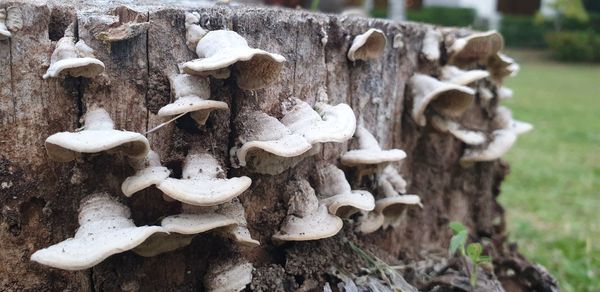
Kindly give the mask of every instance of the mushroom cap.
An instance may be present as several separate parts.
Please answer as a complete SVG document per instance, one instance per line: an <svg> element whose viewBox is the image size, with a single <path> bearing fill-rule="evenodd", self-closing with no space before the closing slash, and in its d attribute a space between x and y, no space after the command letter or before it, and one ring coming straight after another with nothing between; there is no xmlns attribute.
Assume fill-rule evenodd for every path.
<svg viewBox="0 0 600 292"><path fill-rule="evenodd" d="M273 237L275 240L286 241L300 241L315 240L333 236L339 232L343 226L343 222L340 218L329 213L326 205L319 205L319 207L311 213L303 217L301 217L294 215L288 215L285 219L280 229Z"/></svg>
<svg viewBox="0 0 600 292"><path fill-rule="evenodd" d="M219 228L236 226L238 222L234 219L227 216L211 212L205 213L186 214L186 213L166 217L161 222L161 226L167 231L182 234L197 234Z"/></svg>
<svg viewBox="0 0 600 292"><path fill-rule="evenodd" d="M104 71L105 67L103 62L95 58L89 57L84 57L80 58L73 58L60 60L53 63L48 69L42 78L46 79L49 77L58 77L62 73L76 77L81 77L90 78L96 76L100 74Z"/></svg>
<svg viewBox="0 0 600 292"><path fill-rule="evenodd" d="M181 69L186 73L193 75L207 76L212 75L218 78L227 78L229 74L223 74L223 70L227 70L227 67L235 64L233 71L239 87L243 89L260 89L275 81L282 68L282 63L286 61L283 56L258 49L250 48L245 39L235 32L222 30L209 31L198 43L196 47L196 52L200 58L184 63Z"/></svg>
<svg viewBox="0 0 600 292"><path fill-rule="evenodd" d="M499 106L496 110L496 114L493 120L494 126L499 129L510 129L514 131L518 135L526 133L532 130L534 126L529 123L524 122L516 120L514 120L512 116L512 112L507 108L503 106Z"/></svg>
<svg viewBox="0 0 600 292"><path fill-rule="evenodd" d="M6 21L7 13L5 9L1 8L0 9L0 40L4 40L7 39L11 37L11 33L8 29L6 25Z"/></svg>
<svg viewBox="0 0 600 292"><path fill-rule="evenodd" d="M74 237L49 247L37 251L31 256L31 260L46 265L66 270L81 270L89 268L99 263L111 255L132 249L140 244L153 234L165 231L159 226L146 226L136 227L130 217L129 209L115 200L105 193L101 193L82 199L79 218L80 227Z"/></svg>
<svg viewBox="0 0 600 292"><path fill-rule="evenodd" d="M372 233L376 231L383 226L385 218L382 213L376 212L372 212L362 211L362 215L359 220L359 224L357 227L358 231L364 234L368 234Z"/></svg>
<svg viewBox="0 0 600 292"><path fill-rule="evenodd" d="M511 76L515 76L518 72L520 70L520 66L511 58L502 53L498 53L488 58L487 67L491 74L493 80L501 83L505 77Z"/></svg>
<svg viewBox="0 0 600 292"><path fill-rule="evenodd" d="M348 166L364 165L385 163L403 160L406 156L405 152L399 149L382 150L362 149L358 149L356 150L352 150L345 153L341 156L341 163Z"/></svg>
<svg viewBox="0 0 600 292"><path fill-rule="evenodd" d="M276 140L266 141L251 141L243 144L236 153L242 167L246 165L246 158L249 152L260 150L273 154L280 157L285 157L289 158L298 156L306 152L312 148L312 145L307 142L301 135L295 134L287 134L289 135L284 135L280 138Z"/></svg>
<svg viewBox="0 0 600 292"><path fill-rule="evenodd" d="M471 88L450 83L440 81L430 76L419 74L414 74L409 81L412 89L413 101L412 117L418 125L423 126L426 124L425 110L430 106L436 111L444 116L455 117L459 116L467 110L469 106L473 103L475 91Z"/></svg>
<svg viewBox="0 0 600 292"><path fill-rule="evenodd" d="M356 130L356 118L353 111L348 105L343 103L333 106L322 103L315 104L316 110L313 110L309 104L303 101L296 100L296 105L290 110L285 115L280 122L288 127L293 133L301 135L311 144L331 142L342 143L350 139Z"/></svg>
<svg viewBox="0 0 600 292"><path fill-rule="evenodd" d="M348 59L352 61L361 60L367 60L379 58L384 52L387 41L385 35L382 30L371 28L366 32L355 37L349 50L347 54Z"/></svg>
<svg viewBox="0 0 600 292"><path fill-rule="evenodd" d="M132 176L129 177L122 183L121 188L122 191L125 196L129 197L135 193L153 185L157 185L165 179L169 177L170 173L169 169L165 167L159 166L150 167L139 170Z"/></svg>
<svg viewBox="0 0 600 292"><path fill-rule="evenodd" d="M223 263L212 264L204 277L204 284L207 291L216 292L235 292L244 290L248 284L252 283L252 273L254 268L250 262L236 262L231 260Z"/></svg>
<svg viewBox="0 0 600 292"><path fill-rule="evenodd" d="M452 45L448 48L449 58L449 63L454 64L464 64L488 59L487 58L496 54L504 47L504 41L501 35L495 30L484 32L474 33L466 37L456 39Z"/></svg>
<svg viewBox="0 0 600 292"><path fill-rule="evenodd" d="M426 33L423 38L423 42L421 52L426 59L430 61L437 61L440 57L441 54L440 49L440 44L442 40L442 35L440 31L436 29L428 29Z"/></svg>
<svg viewBox="0 0 600 292"><path fill-rule="evenodd" d="M497 89L497 95L500 100L511 99L514 95L514 93L512 89L505 87L501 87Z"/></svg>
<svg viewBox="0 0 600 292"><path fill-rule="evenodd" d="M466 163L482 161L490 161L498 159L502 156L509 151L512 146L516 142L517 136L513 129L499 129L501 130L496 130L492 133L493 137L486 147L481 149L466 149L463 155L460 160L462 164Z"/></svg>
<svg viewBox="0 0 600 292"><path fill-rule="evenodd" d="M440 79L445 82L447 82L459 85L466 86L470 85L472 83L490 76L490 72L483 70L467 70L469 71L462 70L455 66L448 65L443 67L442 66Z"/></svg>
<svg viewBox="0 0 600 292"><path fill-rule="evenodd" d="M228 235L235 241L240 244L244 246L252 247L261 245L259 241L252 238L250 233L247 227L239 225L233 227L229 230Z"/></svg>
<svg viewBox="0 0 600 292"><path fill-rule="evenodd" d="M330 213L342 217L348 217L360 210L370 211L375 208L375 201L371 193L367 191L359 190L354 190L348 193L340 194L321 199L321 203L327 205Z"/></svg>
<svg viewBox="0 0 600 292"><path fill-rule="evenodd" d="M227 202L244 192L251 184L252 180L248 177L238 177L226 179L181 179L167 178L156 187L173 199L192 205L201 206L211 206Z"/></svg>
<svg viewBox="0 0 600 292"><path fill-rule="evenodd" d="M390 226L394 226L397 224L400 217L404 212L408 206L412 205L416 205L421 206L421 201L418 195L398 195L384 198L376 201L376 205L375 212L381 213L384 218L384 222L382 226L384 229Z"/></svg>
<svg viewBox="0 0 600 292"><path fill-rule="evenodd" d="M179 98L173 102L162 107L158 112L158 116L163 117L168 117L178 115L184 113L193 112L203 110L207 111L218 110L226 110L229 108L226 102L211 100L206 100L201 98L197 96L187 96Z"/></svg>
<svg viewBox="0 0 600 292"><path fill-rule="evenodd" d="M480 145L486 142L486 137L484 133L479 131L469 130L462 127L462 126L455 122L435 114L431 119L432 126L437 130L444 133L448 132L456 138L469 145Z"/></svg>
<svg viewBox="0 0 600 292"><path fill-rule="evenodd" d="M196 234L192 235L173 233L169 234L165 233L156 233L151 236L145 241L132 250L132 251L141 256L146 257L153 257L163 253L170 252L189 245L192 241Z"/></svg>
<svg viewBox="0 0 600 292"><path fill-rule="evenodd" d="M142 134L138 133L111 129L112 130L84 130L77 132L62 132L54 134L47 138L45 142L46 151L51 159L60 162L67 162L75 159L79 153L97 153L110 150L116 151L120 151L129 156L142 159L149 152L149 142Z"/></svg>

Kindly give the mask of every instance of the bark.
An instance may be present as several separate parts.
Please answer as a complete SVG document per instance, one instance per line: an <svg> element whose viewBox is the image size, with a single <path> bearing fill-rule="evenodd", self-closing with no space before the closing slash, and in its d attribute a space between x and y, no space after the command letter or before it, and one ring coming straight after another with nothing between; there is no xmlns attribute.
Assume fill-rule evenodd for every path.
<svg viewBox="0 0 600 292"><path fill-rule="evenodd" d="M502 161L480 163L471 168L463 168L457 163L465 147L458 140L427 127L418 127L409 116L411 101L404 85L413 72L436 74L440 64L426 64L419 55L422 39L428 25L319 14L299 10L195 4L155 3L148 1L119 10L123 21L149 21L149 31L131 39L109 44L95 38L97 34L107 29L106 15L114 15L119 1L67 1L45 2L33 1L3 2L0 6L19 6L24 14L24 25L9 41L0 41L0 173L2 214L0 224L0 291L202 291L202 278L209 263L221 257L246 256L256 267L252 289L265 291L322 288L326 281L334 287L337 280L329 273L332 264L355 274L368 265L344 243L347 238L391 264L405 264L404 277L413 285L426 289L431 282L423 278L425 269L410 268L413 264L429 267L443 262L451 233L446 225L452 220L462 221L470 228L472 239L485 242L487 250L494 256L496 277L489 271L482 271L486 279L496 279L520 289L532 289L551 282L551 277L522 258L513 246L507 246L503 210L496 200L508 166ZM264 90L242 91L230 80L210 79L212 99L226 101L231 111L214 111L203 128L195 130L192 120L186 117L148 136L153 149L161 155L163 164L173 170L174 178L180 175L182 161L192 143L209 149L228 169L230 176L249 175L253 181L251 189L241 195L251 234L262 243L259 248L242 248L218 236L204 235L196 237L191 246L152 258L143 258L131 252L114 255L90 270L71 272L44 267L28 260L34 251L71 237L77 228L77 208L81 198L95 191L108 191L131 207L136 225L153 224L161 217L179 212L179 203L162 201L160 190L149 188L128 199L120 193L120 183L134 171L122 157L111 155L90 156L68 163L58 163L47 159L43 141L54 132L74 130L80 126L79 119L92 104L103 106L111 115L118 129L144 132L162 122L156 115L159 108L171 101L168 74L176 71L177 64L197 57L185 45L184 11L199 11L203 27L211 30L226 28L240 33L253 46L284 55L287 61L278 81ZM242 108L256 109L281 117L281 102L293 96L310 102L348 103L367 128L372 130L384 148L401 148L409 154L401 169L408 182L408 191L421 196L424 208L409 210L402 224L396 228L364 236L354 233L352 223L347 221L343 232L327 240L276 245L270 240L287 212L283 191L290 177L308 177L319 158L335 162L347 145L327 144L319 155L306 159L293 169L277 176L261 175L230 167L228 152L236 136L235 118ZM42 80L56 42L71 22L76 22L76 37L85 41L106 66L105 74L92 79L67 77ZM351 63L346 57L352 38L372 27L382 29L389 40L384 56L376 61ZM495 103L483 104L478 101L462 120L471 127L487 131ZM402 35L404 47L392 48L391 42L398 33ZM463 271L448 263L444 269L456 271ZM439 278L437 286L445 286Z"/></svg>

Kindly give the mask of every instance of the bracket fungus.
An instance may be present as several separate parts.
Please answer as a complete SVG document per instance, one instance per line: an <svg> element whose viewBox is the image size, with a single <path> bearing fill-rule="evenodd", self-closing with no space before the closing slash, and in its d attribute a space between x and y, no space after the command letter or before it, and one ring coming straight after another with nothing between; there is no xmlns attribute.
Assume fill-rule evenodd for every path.
<svg viewBox="0 0 600 292"><path fill-rule="evenodd" d="M342 155L340 160L343 165L350 166L375 165L385 165L391 162L400 161L406 157L406 153L399 149L382 150L374 136L365 128L363 126L359 126L354 135L357 141L358 149L350 150Z"/></svg>
<svg viewBox="0 0 600 292"><path fill-rule="evenodd" d="M44 249L39 250L32 254L31 260L46 265L66 270L81 270L89 268L99 263L111 255L123 252L134 248L143 242L152 235L164 231L161 226L145 226L137 227L130 218L130 211L128 207L118 202L106 193L96 193L85 198L81 201L78 218L80 226L73 237Z"/></svg>
<svg viewBox="0 0 600 292"><path fill-rule="evenodd" d="M283 56L258 49L251 48L243 37L233 31L219 30L207 32L198 42L196 46L196 52L199 58L182 64L182 70L190 75L211 76L221 79L228 78L232 72L239 87L246 90L261 89L274 82L277 78L285 60Z"/></svg>
<svg viewBox="0 0 600 292"><path fill-rule="evenodd" d="M421 54L428 60L432 62L439 60L441 54L440 49L440 44L443 38L441 32L435 29L429 29L424 36L421 50Z"/></svg>
<svg viewBox="0 0 600 292"><path fill-rule="evenodd" d="M229 259L222 260L216 263L211 263L204 277L204 285L206 290L212 292L236 292L244 290L252 281L252 273L254 269L252 264L246 261L245 259L239 260L228 258Z"/></svg>
<svg viewBox="0 0 600 292"><path fill-rule="evenodd" d="M238 159L240 166L249 167L256 172L268 174L278 174L293 166L303 159L303 155L313 147L302 135L294 133L284 125L277 119L259 111L244 111L237 118L242 128L238 139L241 144L240 148L232 148L232 152Z"/></svg>
<svg viewBox="0 0 600 292"><path fill-rule="evenodd" d="M514 93L512 89L502 86L497 89L497 93L498 99L502 100L511 99L514 95Z"/></svg>
<svg viewBox="0 0 600 292"><path fill-rule="evenodd" d="M6 24L7 12L5 8L0 8L0 40L5 40L11 37L11 33L8 29L7 25Z"/></svg>
<svg viewBox="0 0 600 292"><path fill-rule="evenodd" d="M343 103L333 106L319 102L316 104L314 109L306 102L296 99L295 104L285 115L280 122L295 134L298 134L305 138L307 142L311 144L331 142L342 143L350 139L354 134L356 127L356 118L354 112L348 105Z"/></svg>
<svg viewBox="0 0 600 292"><path fill-rule="evenodd" d="M198 12L186 12L185 15L186 40L186 45L191 51L195 51L197 45L200 39L208 32L202 28L198 23L200 22L200 16Z"/></svg>
<svg viewBox="0 0 600 292"><path fill-rule="evenodd" d="M251 184L251 179L245 176L232 178L226 178L223 170L218 161L211 155L207 153L203 153L195 154L191 153L187 155L183 168L181 179L167 178L157 185L158 189L168 196L178 201L188 204L198 206L212 206L224 203L230 201L245 191Z"/></svg>
<svg viewBox="0 0 600 292"><path fill-rule="evenodd" d="M52 77L58 77L61 75L70 75L76 77L82 77L91 78L100 74L104 71L105 67L103 62L95 58L93 53L93 49L86 45L84 41L80 40L75 43L74 37L66 36L58 41L55 49L51 57L51 64L47 71L43 76L43 80Z"/></svg>
<svg viewBox="0 0 600 292"><path fill-rule="evenodd" d="M124 195L128 197L132 196L135 193L153 185L157 185L169 177L170 173L169 169L161 165L159 155L151 149L144 160L133 160L132 163L136 172L133 176L128 177L121 185L121 189Z"/></svg>
<svg viewBox="0 0 600 292"><path fill-rule="evenodd" d="M413 99L412 117L417 124L424 127L426 123L426 118L425 113L427 108L431 107L435 111L443 116L452 117L458 117L473 103L475 91L468 87L440 81L430 76L416 73L410 78L409 83Z"/></svg>
<svg viewBox="0 0 600 292"><path fill-rule="evenodd" d="M533 125L529 124L529 123L516 120L513 119L512 112L507 108L503 106L497 106L496 113L493 122L494 127L498 129L510 129L514 131L518 135L526 133L533 129Z"/></svg>
<svg viewBox="0 0 600 292"><path fill-rule="evenodd" d="M363 60L367 60L376 59L383 55L387 41L385 35L381 30L372 28L365 32L355 37L349 50L348 51L347 56L350 61Z"/></svg>
<svg viewBox="0 0 600 292"><path fill-rule="evenodd" d="M434 115L430 120L433 127L438 131L444 133L449 133L456 138L466 144L471 145L480 145L486 142L486 137L484 133L480 131L471 130L463 128L460 124L456 122L438 115Z"/></svg>
<svg viewBox="0 0 600 292"><path fill-rule="evenodd" d="M210 96L210 88L207 80L203 78L186 74L176 74L169 77L171 87L171 91L174 95L175 101L161 108L158 112L158 116L163 117L171 117L187 113L189 113L198 126L204 125L210 114L213 110L228 110L229 108L226 102L203 99L203 96Z"/></svg>
<svg viewBox="0 0 600 292"><path fill-rule="evenodd" d="M77 158L80 154L84 153L115 152L119 151L135 159L144 159L149 150L149 144L147 138L138 133L114 129L114 124L109 115L103 108L96 108L88 111L84 117L84 129L77 132L60 132L52 135L46 139L45 144L46 150L48 155L52 160L60 162L68 162Z"/></svg>
<svg viewBox="0 0 600 292"><path fill-rule="evenodd" d="M245 210L243 206L238 199L235 199L230 202L220 205L217 211L219 213L235 219L238 224L225 232L225 233L235 241L239 244L251 247L260 245L260 242L252 238L250 233L247 227L247 222L246 217Z"/></svg>
<svg viewBox="0 0 600 292"><path fill-rule="evenodd" d="M374 232L380 228L386 229L390 226L395 227L399 219L409 205L421 206L420 197L416 195L402 194L406 192L406 183L402 177L393 166L389 165L378 175L377 182L378 192L384 196L375 201L375 209L371 212L364 212L360 219L360 223L358 227L359 231L366 234Z"/></svg>
<svg viewBox="0 0 600 292"><path fill-rule="evenodd" d="M361 210L370 211L375 208L375 202L372 194L367 191L359 190L352 190L350 185L345 176L344 172L332 164L324 163L317 166L316 177L317 192L321 203L326 205L331 214L342 217L348 217Z"/></svg>
<svg viewBox="0 0 600 292"><path fill-rule="evenodd" d="M486 78L490 76L490 72L483 70L467 70L469 71L462 70L455 66L448 65L441 68L440 80L446 82L464 86L468 86L475 82Z"/></svg>
<svg viewBox="0 0 600 292"><path fill-rule="evenodd" d="M479 61L486 61L489 57L497 54L504 47L504 41L501 35L495 30L473 33L465 37L455 39L451 46L447 49L449 56L449 63L454 64L461 65Z"/></svg>
<svg viewBox="0 0 600 292"><path fill-rule="evenodd" d="M491 75L491 79L497 83L501 83L507 77L516 75L520 69L520 66L511 58L501 53L497 53L489 58L487 64L487 68Z"/></svg>
<svg viewBox="0 0 600 292"><path fill-rule="evenodd" d="M146 34L150 26L150 22L147 21L147 15L143 13L139 13L130 9L126 6L121 6L115 9L114 14L118 15L118 21L111 23L109 28L106 30L95 34L96 39L107 42L118 42L134 38L140 35Z"/></svg>
<svg viewBox="0 0 600 292"><path fill-rule="evenodd" d="M20 8L13 6L6 8L0 8L0 40L5 40L11 37L13 32L19 31L23 25L22 13Z"/></svg>
<svg viewBox="0 0 600 292"><path fill-rule="evenodd" d="M333 236L339 232L343 226L342 220L338 217L329 213L327 206L319 202L314 190L305 179L290 182L285 190L289 194L287 215L282 223L278 232L273 235L273 239L281 241L298 241L315 240Z"/></svg>

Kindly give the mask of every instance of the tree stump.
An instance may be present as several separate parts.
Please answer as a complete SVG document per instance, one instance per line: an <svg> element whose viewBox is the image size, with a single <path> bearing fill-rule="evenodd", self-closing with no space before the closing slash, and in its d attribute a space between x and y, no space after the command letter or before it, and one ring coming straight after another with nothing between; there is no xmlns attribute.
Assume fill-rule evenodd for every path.
<svg viewBox="0 0 600 292"><path fill-rule="evenodd" d="M210 263L226 257L245 257L256 267L250 289L259 291L322 290L327 284L335 290L340 280L331 269L358 276L370 265L349 246L348 241L377 256L392 266L403 266L399 271L410 284L422 290L464 288L467 277L459 265L446 257L451 232L447 223L459 220L469 227L472 241L483 242L487 252L493 256L493 269L481 270L481 285L515 291L555 289L553 279L538 266L527 261L507 242L503 209L496 200L509 165L499 160L462 167L458 162L466 146L452 136L415 124L410 115L412 102L406 83L415 71L436 76L446 59L443 43L441 60L429 63L420 52L429 25L315 13L299 10L186 2L143 1L143 5L116 1L4 1L0 7L19 7L23 17L23 27L0 45L0 173L2 212L0 224L0 291L202 291L203 277ZM228 102L230 110L213 112L204 127L196 128L188 116L145 136L175 178L181 175L182 162L193 143L211 151L232 176L250 176L253 186L240 196L252 236L262 244L254 248L239 247L225 238L203 233L182 249L147 258L128 252L117 254L88 270L70 272L43 266L28 260L33 252L72 237L77 227L77 212L80 199L93 192L106 191L130 207L136 225L156 224L163 216L179 213L180 203L163 201L160 190L149 188L128 199L121 194L120 184L135 172L121 155L86 156L68 163L53 162L45 155L44 140L54 132L73 131L81 126L80 118L93 104L108 110L117 128L143 133L164 121L157 117L157 110L171 101L168 76L177 70L178 64L198 57L186 46L185 11L198 11L201 25L208 30L227 29L240 33L252 46L283 55L287 60L276 83L261 90L240 90L232 79L210 79L211 99ZM321 152L300 162L297 166L278 175L263 175L231 167L229 151L238 135L236 118L242 109L259 110L278 118L282 117L282 102L295 97L312 104L320 100L331 104L348 103L359 121L374 134L383 149L400 148L408 154L399 169L408 183L408 192L420 195L424 207L409 209L398 227L364 235L355 232L353 220L345 220L342 232L331 238L315 241L278 244L272 240L286 214L285 188L290 179L308 177L321 159L338 165L339 155L348 149L348 144L326 143ZM104 74L90 79L74 77L42 79L56 43L73 22L75 37L84 40L106 66ZM350 62L345 55L354 37L370 28L382 29L388 40L383 57L370 61ZM479 97L460 121L474 130L489 131L498 97L485 104ZM147 22L147 30L121 41L108 42L97 36L117 22ZM445 30L446 37L467 34L466 30ZM497 87L483 80L481 85L496 93Z"/></svg>

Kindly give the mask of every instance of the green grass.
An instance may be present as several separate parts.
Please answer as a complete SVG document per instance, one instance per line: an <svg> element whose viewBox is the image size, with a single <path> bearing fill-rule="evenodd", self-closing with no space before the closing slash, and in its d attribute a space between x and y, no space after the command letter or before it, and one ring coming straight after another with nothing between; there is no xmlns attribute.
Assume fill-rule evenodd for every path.
<svg viewBox="0 0 600 292"><path fill-rule="evenodd" d="M518 59L523 69L518 75L507 81L506 85L515 91L515 98L503 103L513 110L514 118L535 124L535 130L522 136L506 158L511 163L511 172L503 186L500 199L508 214L510 238L518 243L521 251L529 258L544 265L557 277L564 291L600 291L600 66L564 64L549 61L534 55L515 52L511 54Z"/></svg>

